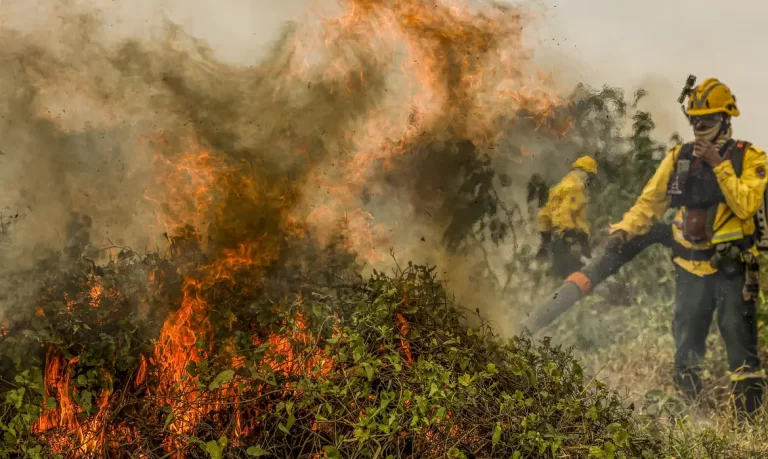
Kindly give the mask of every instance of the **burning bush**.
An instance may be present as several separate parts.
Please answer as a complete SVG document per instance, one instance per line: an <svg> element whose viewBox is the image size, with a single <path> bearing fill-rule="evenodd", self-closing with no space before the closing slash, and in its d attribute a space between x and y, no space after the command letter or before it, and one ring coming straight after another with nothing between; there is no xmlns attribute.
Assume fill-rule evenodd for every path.
<svg viewBox="0 0 768 459"><path fill-rule="evenodd" d="M617 396L600 385L585 385L581 369L568 353L545 342L537 346L523 337L500 343L485 322L466 317L428 267L410 265L391 274L375 273L368 278L336 276L334 281L294 283L294 291L268 294L263 286L250 285L243 276L207 284L195 280L195 270L179 275L177 265L157 256L139 256L126 251L106 266L98 266L82 258L47 268L46 288L36 311L23 328L11 327L1 345L5 397L1 423L5 435L1 457L404 457L573 457L620 454L630 457L659 457L660 444L641 430Z"/></svg>
<svg viewBox="0 0 768 459"><path fill-rule="evenodd" d="M659 456L661 447L605 387L584 384L580 368L567 352L520 338L502 344L478 315L465 316L428 269L411 265L390 275L358 276L353 260L378 261L378 247L395 246L452 257L506 245L515 260L502 260L506 281L500 291L527 287L510 267L527 266L529 249L517 236L526 219L514 196L535 168L549 181L561 176L577 153L594 153L609 174L631 163L622 191L642 187L636 159L650 172L658 145L649 144L647 113L634 113L636 135L630 140L619 135L630 105L620 90L580 88L564 99L553 79L540 76L522 38L531 18L529 9L490 1L456 6L455 2L352 0L341 2L341 13L302 27L289 26L259 66L232 66L216 60L208 47L171 25L159 40L134 39L109 45L100 22L90 14L63 15L62 44L21 33L2 32L8 45L0 54L7 112L0 129L28 161L7 170L7 177L37 177L18 191L19 201L45 218L28 221L16 234L29 236L19 250L3 254L2 318L9 319L0 348L0 374L5 384L2 457L438 457ZM115 244L146 245L167 230L168 256L102 250L111 226L121 227ZM594 206L603 216L620 213L631 198L605 190ZM61 231L70 231L61 253L24 272L42 250L60 246ZM71 229L52 226L41 239L40 222L63 221L68 212L81 212ZM471 268L473 279L496 274L489 267ZM83 107L84 116L65 116L63 107ZM105 264L89 261L108 253L115 258ZM629 142L633 155L619 155Z"/></svg>

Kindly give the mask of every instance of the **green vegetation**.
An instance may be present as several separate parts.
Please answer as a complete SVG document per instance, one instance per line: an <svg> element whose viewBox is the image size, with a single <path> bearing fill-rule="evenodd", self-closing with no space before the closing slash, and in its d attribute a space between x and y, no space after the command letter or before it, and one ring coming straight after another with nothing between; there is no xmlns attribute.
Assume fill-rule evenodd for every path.
<svg viewBox="0 0 768 459"><path fill-rule="evenodd" d="M93 280L99 279L108 291L131 292L132 278L157 269L164 262L150 258L126 258L95 273L92 268L69 273L66 284L77 288L67 314L54 302L24 330L19 330L4 340L3 357L14 361L14 388L7 388L3 422L6 458L21 448L31 457L52 457L56 428L34 437L30 431L41 406L61 406L44 398L42 342L70 360L76 355L80 357L69 374L82 428L102 410L106 413L100 454L114 453L118 447L155 458L164 456L163 439L174 438L190 457L309 457L320 452L332 457L491 457L661 457L663 442L641 427L615 393L600 384L586 382L580 366L568 353L546 342L536 345L523 337L505 341L495 338L486 324L470 328L430 269L412 265L389 276L381 274L326 288L279 308L277 313L270 303L249 304L238 312L238 322L253 323L258 336L272 336L274 340L255 346L232 328L216 332L216 341L238 343L211 353L185 369L195 384L175 388L181 393L198 393L197 403L220 404L204 414L186 434L173 436L174 417L182 417L186 408L163 403L153 395L159 382L150 378L138 388L133 384L142 353L151 354L142 320L127 312L134 298L130 292L104 296L98 308L91 305ZM225 297L208 312L212 318L240 305L223 290L205 292ZM95 401L105 390L111 394L108 406L100 409ZM131 444L120 436L127 430L135 435ZM407 332L398 324L397 313L408 322ZM126 314L120 321L104 320L122 312ZM59 453L65 455L77 445L76 441ZM234 365L240 356L245 364Z"/></svg>

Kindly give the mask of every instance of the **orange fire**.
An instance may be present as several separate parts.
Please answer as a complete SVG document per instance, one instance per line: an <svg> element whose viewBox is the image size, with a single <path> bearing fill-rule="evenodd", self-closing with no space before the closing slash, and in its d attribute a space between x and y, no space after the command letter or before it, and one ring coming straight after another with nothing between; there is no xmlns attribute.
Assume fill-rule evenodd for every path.
<svg viewBox="0 0 768 459"><path fill-rule="evenodd" d="M342 15L325 21L317 40L298 41L291 55L294 78L308 86L314 81L343 81L343 97L365 99L371 91L389 94L367 108L367 115L355 120L323 145L335 153L320 161L309 156L306 140L295 142L288 126L280 145L309 163L300 183L290 184L254 170L254 163L224 155L200 143L186 131L177 135L187 140L184 152L170 155L165 137L175 134L149 134L145 137L157 148L158 183L144 196L156 205L158 231L168 235L168 253L184 280L180 302L164 323L152 353L141 357L133 383L149 393L161 408L170 408L164 445L168 456L184 457L184 446L204 418L226 408L221 399L234 400L235 441L253 428L241 406L239 374L230 376L225 383L206 387L197 373L189 371L213 356L218 332L211 323L218 299L211 293L221 286L244 288L260 283L266 269L279 258L288 239L313 237L322 245L341 232L343 246L368 262L380 261L386 254L391 231L416 211L404 204L406 215L388 225L361 204L360 195L369 192L371 178L385 170L389 171L427 142L471 141L478 149L491 150L505 140L504 124L523 110L537 129L548 127L565 136L572 126L555 123L557 109L564 104L549 78L536 72L522 42L522 30L528 19L514 7L490 8L478 15L464 2L405 0L347 0ZM51 348L46 358L44 407L49 399L56 399L57 407L45 409L35 428L35 433L62 432L55 440L56 451L75 450L81 455L100 452L106 441L104 423L109 414L111 390L101 389L91 415L80 420L82 409L75 401L83 392L72 384L79 358L65 359ZM260 363L285 376L306 375L322 378L332 373L335 361L318 347L305 316L295 314L293 327L282 334L253 329L252 346L268 346ZM90 281L87 302L96 309L112 294L97 278ZM393 319L399 331L404 359L413 362L407 320L398 312ZM232 368L239 370L252 363L230 343ZM150 275L150 294L160 290L162 281L154 271ZM381 75L394 73L396 82L381 82ZM116 435L134 435L130 429L122 425ZM251 390L262 391L260 384L248 380ZM356 52L338 51L350 45ZM70 310L76 301L65 299ZM401 197L389 195L394 203Z"/></svg>
<svg viewBox="0 0 768 459"><path fill-rule="evenodd" d="M161 403L171 406L173 413L173 421L168 429L175 435L185 434L195 427L201 416L205 414L205 406L196 405L200 394L192 378L185 378L187 365L191 362L198 363L206 352L198 347L199 340L205 340L210 332L205 313L207 304L200 296L200 285L194 281L189 281L185 287L181 308L175 316L166 321L157 344L153 363L157 365L160 384L158 391ZM183 394L183 398L179 399L178 394Z"/></svg>
<svg viewBox="0 0 768 459"><path fill-rule="evenodd" d="M553 78L538 71L523 42L523 30L534 19L528 12L512 6L482 8L480 15L467 1L451 0L428 2L413 0L347 0L342 15L324 20L327 27L318 33L319 40L305 38L297 43L295 69L297 77L309 83L318 78L308 62L313 56L331 56L329 65L322 67L322 77L347 80L348 97L364 98L380 84L371 73L384 72L378 66L391 61L391 71L398 75L398 83L338 140L340 154L326 167L318 167L311 176L307 189L310 210L308 220L314 235L326 240L328 231L344 219L350 228L348 243L366 262L377 262L388 258L392 228L376 221L375 215L360 208L360 195L369 187L371 178L393 168L399 158L419 154L418 147L432 141L469 140L480 150L515 158L524 145L511 152L496 147L506 140L505 120L521 115L533 119L535 131L546 127L561 138L569 132L572 124L558 122L557 109L567 104L559 95ZM336 56L334 47L351 42L363 53L379 57L370 71L356 59ZM401 204L401 219L408 220L413 216L412 210Z"/></svg>
<svg viewBox="0 0 768 459"><path fill-rule="evenodd" d="M33 428L34 432L40 433L53 429L58 430L51 442L55 452L61 452L66 450L75 451L79 456L99 451L103 443L105 435L104 424L109 411L109 401L112 391L103 387L95 405L98 410L84 421L78 420L78 414L83 412L82 403L90 404L91 393L87 391L80 391L71 384L76 365L80 357L74 357L65 363L63 357L51 348L47 355L45 373L45 393L43 400L44 411ZM76 403L74 398L77 394L88 399L80 404ZM48 408L48 400L56 400L56 408ZM76 435L75 439L66 435L73 431Z"/></svg>

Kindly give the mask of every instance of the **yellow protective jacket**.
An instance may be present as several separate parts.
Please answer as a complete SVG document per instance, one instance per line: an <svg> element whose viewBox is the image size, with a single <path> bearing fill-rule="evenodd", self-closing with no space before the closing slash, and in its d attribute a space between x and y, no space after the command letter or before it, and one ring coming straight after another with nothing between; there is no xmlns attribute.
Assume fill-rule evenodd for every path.
<svg viewBox="0 0 768 459"><path fill-rule="evenodd" d="M712 244L737 240L755 233L754 215L762 205L764 193L768 179L766 175L766 152L750 144L744 153L742 173L737 178L731 160L725 160L713 169L717 180L726 202L719 204L714 223L715 232L711 243L694 245L684 239L680 226L684 209L678 209L672 228L675 242L687 249L704 250L711 248ZM611 233L621 230L626 231L630 238L647 233L654 219L661 219L671 203L667 193L669 181L674 169L681 146L671 148L633 206L624 216L621 222L611 226ZM682 268L696 275L703 276L717 272L708 261L693 261L676 257L673 261Z"/></svg>
<svg viewBox="0 0 768 459"><path fill-rule="evenodd" d="M538 226L540 232L549 232L562 233L569 230L579 231L589 235L589 229L586 218L587 198L585 186L573 170L559 183L550 189L547 202L538 213Z"/></svg>

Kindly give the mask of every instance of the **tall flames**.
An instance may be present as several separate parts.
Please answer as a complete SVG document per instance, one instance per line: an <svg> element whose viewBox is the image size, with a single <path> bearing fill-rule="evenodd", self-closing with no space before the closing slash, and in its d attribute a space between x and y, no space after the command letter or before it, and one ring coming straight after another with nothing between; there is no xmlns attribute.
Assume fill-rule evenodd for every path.
<svg viewBox="0 0 768 459"><path fill-rule="evenodd" d="M230 156L192 138L183 152L168 154L168 145L160 140L169 133L147 135L154 143L162 193L149 193L144 197L157 205L157 230L166 232L173 261L183 279L181 301L163 324L151 354L141 356L132 386L147 392L159 407L166 407L166 453L181 458L197 425L222 407L222 398L233 399L237 435L245 435L258 424L257 416L241 409L242 377L238 374L221 375L220 383L201 384L197 368L211 357L220 335L208 316L218 300L211 292L217 287L246 290L260 284L268 267L282 258L287 241L312 237L325 244L334 233L344 231L346 248L370 262L379 261L398 222L376 222L376 213L359 206L361 192L387 194L385 183L375 179L381 172L416 165L421 147L428 142L468 141L487 150L503 141L505 120L522 110L535 122L535 129L547 126L565 136L570 125L553 125L554 110L563 104L544 78L533 70L522 42L523 13L510 7L484 8L480 13L463 4L417 0L347 0L342 15L326 19L316 41L297 33L290 69L292 79L310 88L313 80L343 80L347 98L363 98L373 86L387 85L389 95L367 109L367 116L354 120L341 135L325 144L339 152L319 159L306 154L306 141L295 142L290 131L282 139L306 164L299 179L273 176L258 169L258 162ZM117 444L134 434L130 426L104 427L114 405L113 390L85 394L71 383L79 357L66 357L51 347L46 358L44 411L34 428L39 434L57 432L51 443L57 451L70 451L75 456L98 455L108 443ZM304 319L299 314L295 328L298 332L266 335L255 329L250 338L252 349L269 349L264 361L281 374L313 374L320 378L332 376L334 359L315 346ZM376 62L375 70L396 76L397 83L382 83L380 75L355 70L360 60L335 54L331 62L323 62L324 50L341 40L355 44L358 52ZM392 319L401 332L404 359L412 361L407 322L399 313ZM88 302L97 309L101 298L112 293L96 279L92 281ZM416 211L405 196L388 196L401 205L404 220ZM232 354L232 368L244 368L248 356ZM90 399L91 410L83 413L83 397ZM149 291L156 288L151 277ZM307 351L297 356L297 347Z"/></svg>

